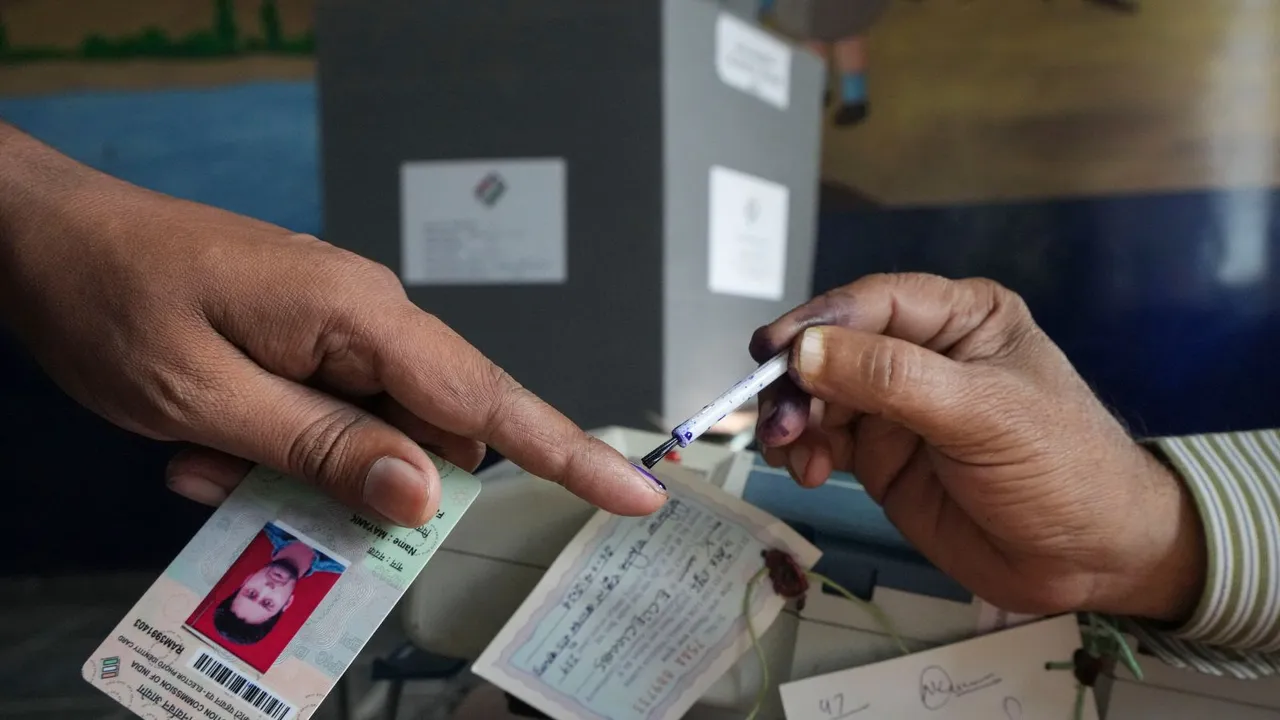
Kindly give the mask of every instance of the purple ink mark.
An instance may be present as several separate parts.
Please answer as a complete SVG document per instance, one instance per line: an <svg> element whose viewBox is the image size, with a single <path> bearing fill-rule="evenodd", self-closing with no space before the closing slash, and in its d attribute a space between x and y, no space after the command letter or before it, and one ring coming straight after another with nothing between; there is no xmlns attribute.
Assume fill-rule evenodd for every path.
<svg viewBox="0 0 1280 720"><path fill-rule="evenodd" d="M667 490L666 486L655 476L643 467L634 463L631 464L644 475L653 483L665 493Z"/></svg>

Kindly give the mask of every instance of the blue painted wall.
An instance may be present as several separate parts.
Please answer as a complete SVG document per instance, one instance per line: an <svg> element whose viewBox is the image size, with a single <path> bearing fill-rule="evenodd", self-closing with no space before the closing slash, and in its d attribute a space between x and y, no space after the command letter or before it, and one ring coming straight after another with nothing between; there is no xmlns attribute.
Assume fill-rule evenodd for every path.
<svg viewBox="0 0 1280 720"><path fill-rule="evenodd" d="M928 271L952 277L989 276L1021 293L1044 330L1053 338L1108 405L1139 435L1165 435L1280 426L1280 300L1280 192L1266 190L1194 192L823 215L814 283L819 292L869 272ZM1257 259L1242 268L1236 258Z"/></svg>
<svg viewBox="0 0 1280 720"><path fill-rule="evenodd" d="M210 89L179 91L104 92L36 97L0 98L0 116L80 161L140 185L183 198L203 202L279 224L295 231L320 234L320 216L316 90L312 82L265 82Z"/></svg>
<svg viewBox="0 0 1280 720"><path fill-rule="evenodd" d="M827 214L822 216L815 283L821 291L868 272L922 270L953 276L984 275L1002 281L1025 295L1038 319L1107 402L1140 433L1164 434L1280 425L1280 251L1280 194L1267 190L1242 190ZM146 187L261 218L295 230L322 236L315 87L309 83L261 83L209 90L88 94L0 100L0 115L74 157ZM0 512L0 546L24 548L4 566L8 573L163 566L185 542L208 512L168 496L161 488L161 470L173 447L136 438L110 427L65 398L9 340L0 334L0 459L8 494ZM1231 253L1252 246L1259 260L1246 282L1221 269Z"/></svg>

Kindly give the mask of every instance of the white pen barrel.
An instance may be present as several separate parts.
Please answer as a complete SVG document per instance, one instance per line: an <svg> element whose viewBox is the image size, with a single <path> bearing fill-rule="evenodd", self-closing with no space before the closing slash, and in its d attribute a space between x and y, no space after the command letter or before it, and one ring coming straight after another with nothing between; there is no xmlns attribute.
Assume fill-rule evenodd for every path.
<svg viewBox="0 0 1280 720"><path fill-rule="evenodd" d="M673 436L681 447L686 447L730 413L740 407L786 373L789 359L789 351L783 351L766 362L750 375L735 385L731 389L676 428L673 432Z"/></svg>

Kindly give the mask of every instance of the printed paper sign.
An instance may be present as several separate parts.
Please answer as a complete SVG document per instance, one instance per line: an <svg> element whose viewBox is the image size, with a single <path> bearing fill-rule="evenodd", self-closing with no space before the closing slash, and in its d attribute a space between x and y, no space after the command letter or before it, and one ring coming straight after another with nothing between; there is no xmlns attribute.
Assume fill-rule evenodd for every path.
<svg viewBox="0 0 1280 720"><path fill-rule="evenodd" d="M567 281L566 164L561 158L408 162L401 167L401 276L406 285L556 284Z"/></svg>
<svg viewBox="0 0 1280 720"><path fill-rule="evenodd" d="M1046 669L1045 663L1070 661L1083 642L1075 615L1066 615L915 654L785 684L779 687L787 720L836 720L840 718L894 718L898 720L1034 720L1072 717L1077 697L1077 681L1072 671ZM1082 720L1097 720L1097 712L1091 689L1086 691Z"/></svg>
<svg viewBox="0 0 1280 720"><path fill-rule="evenodd" d="M784 110L789 107L792 51L787 43L750 23L727 12L723 12L717 17L715 45L715 63L718 76L726 85L755 96L775 107Z"/></svg>
<svg viewBox="0 0 1280 720"><path fill-rule="evenodd" d="M788 552L805 568L812 567L821 553L784 524L678 467L659 466L672 496L666 505L652 516L632 518L597 513L562 552L524 603L476 662L473 671L556 720L661 720L679 718L750 646L742 608L747 582L763 567L762 552L770 548ZM754 590L750 610L757 633L765 631L785 604L765 578Z"/></svg>
<svg viewBox="0 0 1280 720"><path fill-rule="evenodd" d="M786 258L789 206L789 189L784 185L725 167L713 166L709 174L709 289L715 293L775 301L783 299L785 291Z"/></svg>
<svg viewBox="0 0 1280 720"><path fill-rule="evenodd" d="M265 468L257 467L220 507L87 662L82 671L84 678L140 717L161 720L305 720L309 718L477 496L480 482L453 466L435 459L441 475L443 493L439 512L430 523L415 529L385 526L348 509L312 487Z"/></svg>

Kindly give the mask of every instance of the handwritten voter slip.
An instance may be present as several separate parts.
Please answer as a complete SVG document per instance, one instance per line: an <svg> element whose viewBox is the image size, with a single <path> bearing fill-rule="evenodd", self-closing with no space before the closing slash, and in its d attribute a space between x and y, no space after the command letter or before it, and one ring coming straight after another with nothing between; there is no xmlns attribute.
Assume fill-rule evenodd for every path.
<svg viewBox="0 0 1280 720"><path fill-rule="evenodd" d="M1070 661L1082 642L1075 615L1063 615L903 657L783 684L780 692L787 720L826 720L874 718L949 720L1031 720L1072 718L1077 696L1077 681L1072 671L1046 669L1047 662ZM1086 689L1083 720L1096 720L1097 712L1091 689Z"/></svg>
<svg viewBox="0 0 1280 720"><path fill-rule="evenodd" d="M789 552L803 568L811 568L821 553L783 523L679 467L659 466L671 496L663 509L648 517L619 517L597 512L558 557L524 603L473 665L474 672L556 720L662 720L679 718L750 646L743 609L746 584L763 566L762 552L770 548ZM756 584L750 611L756 631L763 633L786 604L765 578Z"/></svg>
<svg viewBox="0 0 1280 720"><path fill-rule="evenodd" d="M83 666L84 678L140 717L161 720L305 720L310 717L480 492L479 480L433 456L443 482L440 510L429 523L413 530L384 525L345 507L308 485L263 467L255 468L219 508Z"/></svg>

